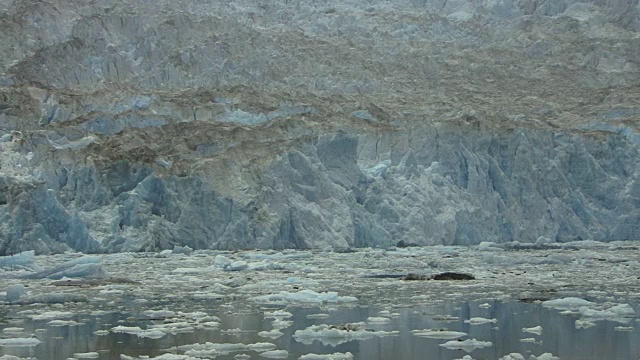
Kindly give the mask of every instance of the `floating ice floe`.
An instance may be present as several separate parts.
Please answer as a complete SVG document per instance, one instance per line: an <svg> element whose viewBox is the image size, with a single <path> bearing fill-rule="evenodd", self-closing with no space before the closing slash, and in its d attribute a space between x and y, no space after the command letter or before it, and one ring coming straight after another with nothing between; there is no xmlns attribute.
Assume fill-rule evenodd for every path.
<svg viewBox="0 0 640 360"><path fill-rule="evenodd" d="M177 268L173 270L172 271L173 274L200 274L209 272L213 271L209 268L203 267L197 267L193 268Z"/></svg>
<svg viewBox="0 0 640 360"><path fill-rule="evenodd" d="M143 312L143 315L151 319L163 319L172 317L176 316L174 311L166 310L147 310Z"/></svg>
<svg viewBox="0 0 640 360"><path fill-rule="evenodd" d="M325 302L332 303L345 303L358 301L357 297L347 296L339 296L337 292L323 292L319 293L311 290L303 290L296 292L291 292L283 291L277 294L259 296L252 298L253 301L267 303L276 303L285 304L290 302L305 303L321 303Z"/></svg>
<svg viewBox="0 0 640 360"><path fill-rule="evenodd" d="M199 300L220 300L225 298L225 295L213 292L209 292L199 291L194 293L190 296L194 299Z"/></svg>
<svg viewBox="0 0 640 360"><path fill-rule="evenodd" d="M543 330L541 326L537 326L535 327L527 328L523 328L522 331L528 333L536 334L537 335L541 335Z"/></svg>
<svg viewBox="0 0 640 360"><path fill-rule="evenodd" d="M26 294L25 287L21 284L12 284L7 287L6 293L6 297L7 301L11 303L16 302Z"/></svg>
<svg viewBox="0 0 640 360"><path fill-rule="evenodd" d="M260 356L263 357L274 359L284 359L288 358L289 354L287 350L270 350L272 351L268 351L260 353Z"/></svg>
<svg viewBox="0 0 640 360"><path fill-rule="evenodd" d="M145 356L137 357L129 356L122 354L120 355L120 359L123 360L179 360L202 360L200 359L185 355L180 355L168 353L155 357L150 358L152 357Z"/></svg>
<svg viewBox="0 0 640 360"><path fill-rule="evenodd" d="M95 359L99 358L100 354L97 352L88 352L84 353L74 353L74 357L77 359Z"/></svg>
<svg viewBox="0 0 640 360"><path fill-rule="evenodd" d="M460 318L455 316L447 315L437 315L433 316L433 320L434 320L442 322L455 322L459 321Z"/></svg>
<svg viewBox="0 0 640 360"><path fill-rule="evenodd" d="M37 271L41 269L35 264L35 252L32 250L23 252L13 255L0 257L0 269L7 270L26 270Z"/></svg>
<svg viewBox="0 0 640 360"><path fill-rule="evenodd" d="M52 292L48 293L40 294L27 298L14 302L21 305L42 303L51 304L60 304L72 302L88 302L88 298L84 295L80 294Z"/></svg>
<svg viewBox="0 0 640 360"><path fill-rule="evenodd" d="M107 276L106 272L103 268L102 263L102 257L98 256L81 256L83 257L68 261L58 266L31 274L21 276L21 278L30 279L40 279L47 278L56 280L64 278L103 278Z"/></svg>
<svg viewBox="0 0 640 360"><path fill-rule="evenodd" d="M49 326L61 327L64 326L76 326L83 325L83 323L81 323L71 320L61 320L57 319L59 320L53 320L49 322L48 323Z"/></svg>
<svg viewBox="0 0 640 360"><path fill-rule="evenodd" d="M494 318L490 319L479 317L473 317L467 320L464 320L464 323L467 323L471 325L478 325L490 323L497 323L497 319Z"/></svg>
<svg viewBox="0 0 640 360"><path fill-rule="evenodd" d="M349 352L345 353L322 354L316 354L312 353L303 355L298 358L300 360L351 360L353 359L353 355Z"/></svg>
<svg viewBox="0 0 640 360"><path fill-rule="evenodd" d="M590 328L597 325L595 323L588 320L581 320L579 319L575 321L575 328L578 329L585 329Z"/></svg>
<svg viewBox="0 0 640 360"><path fill-rule="evenodd" d="M510 266L524 264L537 265L550 264L565 265L570 263L575 260L572 256L558 254L540 257L533 256L525 257L499 256L491 254L483 257L483 261L488 264Z"/></svg>
<svg viewBox="0 0 640 360"><path fill-rule="evenodd" d="M193 249L191 247L187 246L174 246L173 251L172 249L172 254L179 254L190 255L193 251Z"/></svg>
<svg viewBox="0 0 640 360"><path fill-rule="evenodd" d="M269 343L256 343L252 344L234 343L212 343L208 342L203 344L198 343L187 345L182 345L177 347L180 351L184 351L185 355L197 357L214 357L220 355L227 355L234 352L247 351L254 351L260 353L277 349L275 344Z"/></svg>
<svg viewBox="0 0 640 360"><path fill-rule="evenodd" d="M144 330L139 327L115 326L117 327L112 328L110 332L119 333L123 333L135 335L139 337L144 338L158 339L164 337L165 333L159 330L154 329L152 330Z"/></svg>
<svg viewBox="0 0 640 360"><path fill-rule="evenodd" d="M477 245L477 249L481 251L504 251L504 249L498 244L494 242L488 242L484 241Z"/></svg>
<svg viewBox="0 0 640 360"><path fill-rule="evenodd" d="M36 338L9 338L7 339L0 339L0 346L7 347L31 347L36 346L42 342Z"/></svg>
<svg viewBox="0 0 640 360"><path fill-rule="evenodd" d="M392 321L388 318L384 317L369 317L368 316L367 323L372 324L387 324L391 322Z"/></svg>
<svg viewBox="0 0 640 360"><path fill-rule="evenodd" d="M14 334L24 332L24 328L14 327L10 327L2 329L2 332L8 334Z"/></svg>
<svg viewBox="0 0 640 360"><path fill-rule="evenodd" d="M542 303L543 306L566 311L562 313L573 315L580 315L582 319L594 321L601 320L606 320L624 323L629 322L636 314L635 310L628 304L619 304L607 307L603 304L600 304L579 298L568 297L568 298L559 299L546 301Z"/></svg>
<svg viewBox="0 0 640 360"><path fill-rule="evenodd" d="M324 324L310 326L305 329L296 331L293 337L299 342L306 344L310 344L317 340L326 345L336 345L353 340L360 340L383 336L394 336L399 334L399 331L373 331L364 329L366 323L352 323L337 326Z"/></svg>
<svg viewBox="0 0 640 360"><path fill-rule="evenodd" d="M293 316L291 313L283 310L275 310L277 311L270 312L266 312L264 313L264 317L265 319L272 318L288 318Z"/></svg>
<svg viewBox="0 0 640 360"><path fill-rule="evenodd" d="M565 298L550 300L542 302L542 306L552 308L558 310L577 310L582 307L592 307L598 304L584 299L572 297L567 297Z"/></svg>
<svg viewBox="0 0 640 360"><path fill-rule="evenodd" d="M624 332L628 331L630 332L635 330L635 328L634 327L630 327L618 326L614 328L615 331L619 331Z"/></svg>
<svg viewBox="0 0 640 360"><path fill-rule="evenodd" d="M22 314L26 315L33 320L47 320L62 319L66 319L71 317L75 314L71 312L61 311L47 311L39 313L34 313L28 310L18 313L22 315Z"/></svg>
<svg viewBox="0 0 640 360"><path fill-rule="evenodd" d="M582 307L578 309L579 312L582 318L586 318L592 320L606 320L624 323L631 321L631 318L635 316L636 314L634 310L630 305L626 304L620 304L601 310L594 309L587 307Z"/></svg>
<svg viewBox="0 0 640 360"><path fill-rule="evenodd" d="M326 319L330 317L330 315L325 313L320 313L318 314L312 314L306 315L306 318L311 319Z"/></svg>
<svg viewBox="0 0 640 360"><path fill-rule="evenodd" d="M467 333L454 331L442 330L425 329L423 330L412 330L411 333L416 336L437 339L456 339L467 335Z"/></svg>
<svg viewBox="0 0 640 360"><path fill-rule="evenodd" d="M273 328L278 330L287 328L293 325L293 321L284 320L280 319L276 319L272 322L272 326Z"/></svg>
<svg viewBox="0 0 640 360"><path fill-rule="evenodd" d="M499 359L500 360L528 360L558 360L559 358L554 356L550 353L544 353L538 356L530 355L529 358L525 358L522 354L518 353L511 353L509 354L504 356Z"/></svg>
<svg viewBox="0 0 640 360"><path fill-rule="evenodd" d="M262 337L275 339L283 335L283 333L277 329L271 329L273 330L266 331L262 331L258 332L258 336Z"/></svg>
<svg viewBox="0 0 640 360"><path fill-rule="evenodd" d="M309 259L314 257L313 253L308 251L295 251L287 254L280 252L273 253L261 252L251 252L244 254L244 258L257 259L282 260L292 260Z"/></svg>
<svg viewBox="0 0 640 360"><path fill-rule="evenodd" d="M519 342L526 343L536 343L536 339L534 338L522 338L524 339L520 339Z"/></svg>
<svg viewBox="0 0 640 360"><path fill-rule="evenodd" d="M488 341L481 341L474 339L468 339L463 341L453 340L439 345L442 347L453 350L462 350L467 352L471 352L476 349L479 349L492 346L492 343Z"/></svg>

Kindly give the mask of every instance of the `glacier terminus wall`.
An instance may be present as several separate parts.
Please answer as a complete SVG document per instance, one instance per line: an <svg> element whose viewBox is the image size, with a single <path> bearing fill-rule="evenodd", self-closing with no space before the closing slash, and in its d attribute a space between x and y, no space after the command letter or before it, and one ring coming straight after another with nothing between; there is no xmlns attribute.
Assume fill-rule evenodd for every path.
<svg viewBox="0 0 640 360"><path fill-rule="evenodd" d="M41 254L71 250L89 252L154 251L183 245L198 249L387 247L402 241L422 245L520 241L630 240L640 238L640 7L638 0L456 1L303 1L119 1L0 1L0 255L32 249Z"/></svg>

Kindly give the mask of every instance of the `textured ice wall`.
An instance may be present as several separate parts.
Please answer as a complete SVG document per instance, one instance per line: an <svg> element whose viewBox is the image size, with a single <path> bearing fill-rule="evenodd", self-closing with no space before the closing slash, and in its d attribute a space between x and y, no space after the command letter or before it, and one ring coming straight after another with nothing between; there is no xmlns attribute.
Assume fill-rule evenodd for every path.
<svg viewBox="0 0 640 360"><path fill-rule="evenodd" d="M638 117L640 113L640 5L638 1L367 1L132 1L106 0L87 2L17 0L0 3L0 255L33 249L40 253L72 249L86 252L153 250L185 245L197 248L261 248L393 245L399 241L422 244L471 244L483 241L535 241L540 235L559 241L583 239L610 240L640 238L638 170Z"/></svg>
<svg viewBox="0 0 640 360"><path fill-rule="evenodd" d="M292 248L392 245L401 240L421 244L474 244L484 241L509 241L534 242L540 235L560 241L587 239L602 240L636 239L640 237L640 196L638 148L623 136L611 133L575 134L564 131L521 129L506 130L478 129L471 124L462 123L423 127L408 131L362 134L343 132L324 134L301 143L265 162L259 173L246 174L234 165L211 166L206 172L184 175L168 175L156 164L134 164L126 160L101 165L91 164L60 165L56 160L48 162L39 183L26 190L6 181L5 203L0 207L4 221L1 230L4 253L33 248L40 251L65 249L63 244L80 251L128 251L170 248L176 245L187 245L194 248Z"/></svg>

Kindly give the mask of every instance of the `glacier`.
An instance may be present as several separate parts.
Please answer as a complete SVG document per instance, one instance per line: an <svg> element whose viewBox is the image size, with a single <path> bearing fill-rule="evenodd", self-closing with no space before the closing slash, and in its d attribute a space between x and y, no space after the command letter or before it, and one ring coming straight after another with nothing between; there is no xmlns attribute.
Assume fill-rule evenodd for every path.
<svg viewBox="0 0 640 360"><path fill-rule="evenodd" d="M640 6L638 1L509 0L501 1L326 1L294 0L266 2L244 0L221 3L199 0L154 2L114 0L75 4L59 0L40 2L21 0L0 2L0 256L33 250L37 255L73 251L88 253L155 251L178 249L343 249L353 247L389 247L401 242L419 245L474 245L483 242L533 244L541 238L549 243L587 240L604 241L640 239L640 195L639 172Z"/></svg>

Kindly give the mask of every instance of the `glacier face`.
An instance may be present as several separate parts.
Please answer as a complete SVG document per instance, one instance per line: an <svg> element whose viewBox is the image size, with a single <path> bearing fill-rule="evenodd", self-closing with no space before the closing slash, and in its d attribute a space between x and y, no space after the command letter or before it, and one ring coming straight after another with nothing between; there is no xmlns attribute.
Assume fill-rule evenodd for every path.
<svg viewBox="0 0 640 360"><path fill-rule="evenodd" d="M86 252L159 250L185 244L193 248L311 248L392 245L401 240L422 245L517 241L533 243L540 235L557 241L640 239L638 125L640 86L640 29L638 1L368 1L278 1L267 4L250 0L216 3L202 1L158 2L109 0L82 2L1 1L0 112L0 254L33 249L40 253L74 250Z"/></svg>

